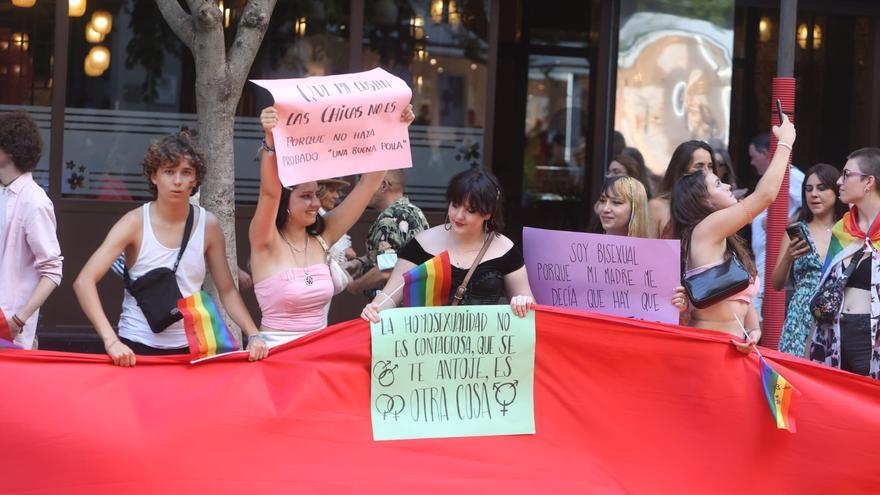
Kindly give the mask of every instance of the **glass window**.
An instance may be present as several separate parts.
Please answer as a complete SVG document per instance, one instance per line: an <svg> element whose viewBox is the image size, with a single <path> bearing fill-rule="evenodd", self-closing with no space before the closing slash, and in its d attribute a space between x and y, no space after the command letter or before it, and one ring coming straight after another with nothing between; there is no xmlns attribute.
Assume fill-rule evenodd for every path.
<svg viewBox="0 0 880 495"><path fill-rule="evenodd" d="M53 81L55 0L16 0L0 5L0 111L23 110L28 112L38 125L44 144L42 156L33 174L36 181L48 191L49 174L48 169L51 141L50 131L51 111L51 100Z"/></svg>
<svg viewBox="0 0 880 495"><path fill-rule="evenodd" d="M526 135L526 146L524 152L524 207L538 201L556 201L579 200L583 193L583 175L586 168L587 150L586 108L589 94L589 63L585 58L542 55L530 55L529 60L525 131Z"/></svg>
<svg viewBox="0 0 880 495"><path fill-rule="evenodd" d="M250 79L280 79L330 75L349 72L349 34L350 0L329 0L323 1L277 2L270 24L259 52L252 66ZM251 84L245 84L234 134L236 201L240 203L255 203L258 197L259 173L257 150L263 134L258 117L261 110L273 102L268 92Z"/></svg>
<svg viewBox="0 0 880 495"><path fill-rule="evenodd" d="M188 52L165 22L154 2L143 0L120 0L122 1L86 2L82 16L70 18L70 30L67 99L65 113L62 197L108 200L140 200L152 198L142 173L141 162L151 140L161 135L176 132L183 127L196 127L196 116L186 111L193 108L193 86L192 62Z"/></svg>
<svg viewBox="0 0 880 495"><path fill-rule="evenodd" d="M366 0L365 5L365 21L363 36L365 69L380 67L402 79L411 86L416 119L410 129L414 168L407 170L407 195L422 208L445 208L444 192L449 179L458 172L482 164L485 105L488 22L488 2L470 0Z"/></svg>
<svg viewBox="0 0 880 495"><path fill-rule="evenodd" d="M729 130L732 66L734 1L703 2L697 7L690 1L622 0L618 59L615 128L622 133L628 146L640 149L650 173L663 176L673 150L682 142L693 139L702 140L718 139L727 146Z"/></svg>

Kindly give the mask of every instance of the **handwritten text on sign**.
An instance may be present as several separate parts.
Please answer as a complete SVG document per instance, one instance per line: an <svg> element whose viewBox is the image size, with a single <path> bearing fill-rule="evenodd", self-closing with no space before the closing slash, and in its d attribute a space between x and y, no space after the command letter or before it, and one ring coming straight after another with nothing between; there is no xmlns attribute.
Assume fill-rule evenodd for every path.
<svg viewBox="0 0 880 495"><path fill-rule="evenodd" d="M530 286L537 302L541 304L579 309L658 322L678 324L679 311L671 304L674 288L680 285L680 242L676 240L659 240L597 234L590 234L528 228L523 229L524 254Z"/></svg>
<svg viewBox="0 0 880 495"><path fill-rule="evenodd" d="M533 310L524 319L514 315L508 306L491 306L400 308L386 310L381 313L381 322L372 324L371 410L374 440L521 434L535 433L533 396L535 349L535 323Z"/></svg>
<svg viewBox="0 0 880 495"><path fill-rule="evenodd" d="M287 186L327 178L388 169L407 168L412 166L407 124L399 119L411 96L411 91L404 81L378 68L366 72L310 78L275 80L252 80L256 84L268 90L275 100L274 106L279 111L279 122L273 131L280 181Z"/></svg>

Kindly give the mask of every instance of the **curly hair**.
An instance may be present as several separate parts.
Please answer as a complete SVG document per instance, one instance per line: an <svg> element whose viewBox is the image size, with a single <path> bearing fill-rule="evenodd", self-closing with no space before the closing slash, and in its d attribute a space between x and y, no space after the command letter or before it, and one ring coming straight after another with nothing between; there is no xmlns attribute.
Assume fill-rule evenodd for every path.
<svg viewBox="0 0 880 495"><path fill-rule="evenodd" d="M176 165L183 159L187 160L196 170L196 184L190 195L195 195L204 179L207 171L204 154L197 142L197 132L189 129L183 129L175 134L166 135L152 141L142 162L143 174L148 180L148 184L153 196L157 198L157 189L150 179L163 166Z"/></svg>
<svg viewBox="0 0 880 495"><path fill-rule="evenodd" d="M31 171L37 166L41 156L43 143L37 125L29 115L21 110L0 114L0 149L9 154L15 167L23 173Z"/></svg>

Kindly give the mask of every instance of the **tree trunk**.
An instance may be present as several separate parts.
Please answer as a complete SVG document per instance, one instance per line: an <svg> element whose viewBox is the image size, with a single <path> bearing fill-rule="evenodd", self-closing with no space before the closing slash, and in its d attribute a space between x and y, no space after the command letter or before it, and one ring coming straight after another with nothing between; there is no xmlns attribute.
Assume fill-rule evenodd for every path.
<svg viewBox="0 0 880 495"><path fill-rule="evenodd" d="M269 19L275 5L275 0L249 0L243 9L236 36L228 53L225 44L223 14L215 2L208 0L186 0L189 13L184 11L178 0L155 0L167 23L193 54L196 70L196 101L199 130L199 144L203 148L208 166L208 173L201 187L201 204L218 218L224 235L227 259L233 278L237 281L237 259L235 235L235 216L233 135L235 111L250 69L269 23ZM240 341L240 330L233 324L225 309L221 307L222 315ZM216 290L211 282L208 289L216 299Z"/></svg>

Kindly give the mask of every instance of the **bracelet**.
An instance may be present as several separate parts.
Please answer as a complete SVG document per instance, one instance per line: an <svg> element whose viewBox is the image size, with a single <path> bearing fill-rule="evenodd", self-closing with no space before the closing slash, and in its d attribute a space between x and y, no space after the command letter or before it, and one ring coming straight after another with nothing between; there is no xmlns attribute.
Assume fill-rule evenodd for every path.
<svg viewBox="0 0 880 495"><path fill-rule="evenodd" d="M379 290L378 292L377 290L377 295L380 295L386 298L379 305L380 307L390 300L392 304L391 308L392 307L396 307L396 302L389 296L381 290Z"/></svg>
<svg viewBox="0 0 880 495"><path fill-rule="evenodd" d="M13 314L11 318L14 323L21 329L25 326L24 322L19 318L17 314Z"/></svg>
<svg viewBox="0 0 880 495"><path fill-rule="evenodd" d="M261 148L266 151L274 154L276 150L275 149L274 147L269 146L264 137L261 141Z"/></svg>
<svg viewBox="0 0 880 495"><path fill-rule="evenodd" d="M793 151L792 147L790 144L786 143L783 141L778 141L777 146L781 146L788 149L791 153Z"/></svg>
<svg viewBox="0 0 880 495"><path fill-rule="evenodd" d="M105 345L105 348L108 352L110 348L117 343L120 343L120 340L116 339L111 344L107 345Z"/></svg>
<svg viewBox="0 0 880 495"><path fill-rule="evenodd" d="M264 336L259 333L251 335L248 335L246 340L248 345L250 344L252 340L256 340L254 339L260 340L265 344L266 342Z"/></svg>

